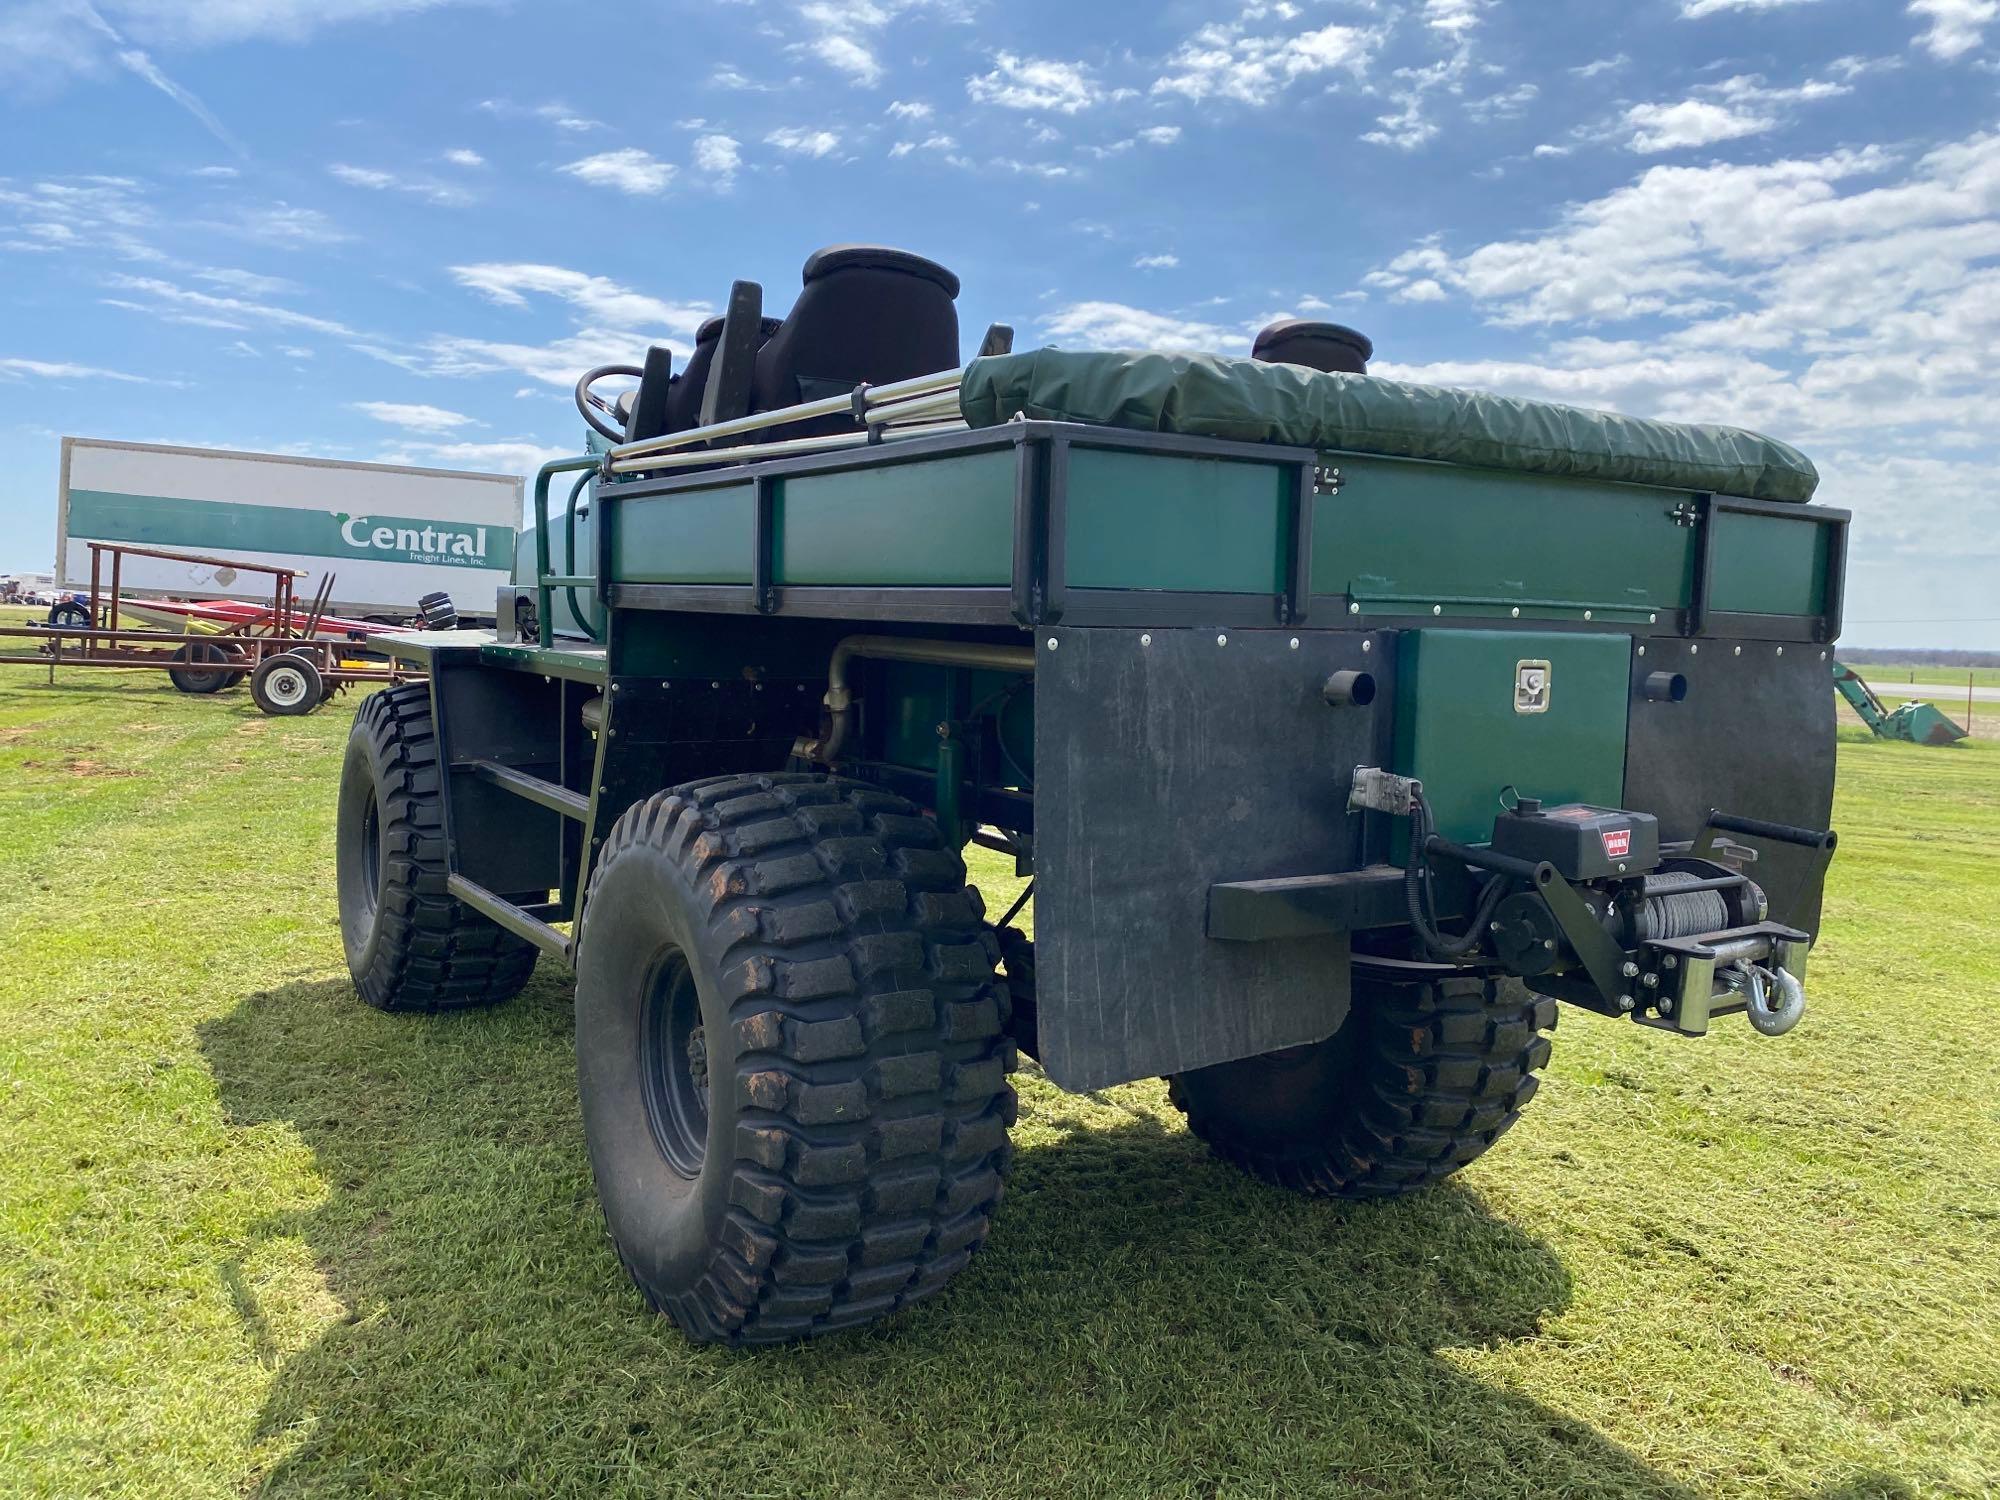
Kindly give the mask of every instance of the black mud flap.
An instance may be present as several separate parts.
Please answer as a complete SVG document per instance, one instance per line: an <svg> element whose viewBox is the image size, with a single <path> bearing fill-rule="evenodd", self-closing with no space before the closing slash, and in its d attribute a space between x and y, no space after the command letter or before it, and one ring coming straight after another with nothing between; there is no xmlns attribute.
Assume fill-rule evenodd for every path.
<svg viewBox="0 0 2000 1500"><path fill-rule="evenodd" d="M1227 943L1204 935L1211 885L1352 868L1361 863L1361 819L1345 812L1353 765L1384 762L1390 742L1394 662L1385 637L1356 632L1044 627L1036 633L1036 969L1041 1063L1058 1085L1080 1091L1217 1064L1322 1039L1339 1029L1349 1005L1349 940L1345 934ZM1379 678L1371 706L1329 707L1320 689L1335 671L1364 671Z"/></svg>

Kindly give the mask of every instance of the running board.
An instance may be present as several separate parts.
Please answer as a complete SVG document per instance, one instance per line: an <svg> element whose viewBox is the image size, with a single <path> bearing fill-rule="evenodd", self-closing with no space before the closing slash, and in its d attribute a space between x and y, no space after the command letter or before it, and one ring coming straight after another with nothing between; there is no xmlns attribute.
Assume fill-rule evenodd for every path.
<svg viewBox="0 0 2000 1500"><path fill-rule="evenodd" d="M567 962L571 956L571 939L525 910L461 875L452 874L448 876L447 889L454 897L507 930L535 944L545 951Z"/></svg>
<svg viewBox="0 0 2000 1500"><path fill-rule="evenodd" d="M463 768L472 770L483 780L579 822L588 821L589 798L560 785L490 760L481 759L465 763Z"/></svg>

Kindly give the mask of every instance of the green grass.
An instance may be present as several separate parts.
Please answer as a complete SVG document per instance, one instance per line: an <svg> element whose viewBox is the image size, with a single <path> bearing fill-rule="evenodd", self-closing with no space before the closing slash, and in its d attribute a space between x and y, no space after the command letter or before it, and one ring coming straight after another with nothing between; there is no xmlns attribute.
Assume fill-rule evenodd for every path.
<svg viewBox="0 0 2000 1500"><path fill-rule="evenodd" d="M1963 687L1969 679L1977 686L2000 686L2000 667L1968 667L1929 663L1849 663L1880 692L1912 683Z"/></svg>
<svg viewBox="0 0 2000 1500"><path fill-rule="evenodd" d="M424 1021L368 1012L345 983L331 899L331 798L350 700L306 720L265 720L238 693L188 700L151 675L0 673L0 1320L0 1493L12 1495L454 1494L972 1496L1318 1495L1839 1497L1990 1494L2000 1477L2000 971L1992 946L2000 879L2000 746L1929 750L1843 733L1839 853L1806 1023L1781 1043L1732 1022L1700 1044L1566 1012L1548 1082L1520 1129L1445 1188L1389 1205L1308 1203L1250 1183L1204 1155L1152 1083L1070 1098L1026 1071L1016 1173L989 1247L945 1297L869 1331L808 1348L749 1354L692 1348L645 1310L606 1245L579 1136L565 975L548 963L522 998L494 1012Z"/></svg>

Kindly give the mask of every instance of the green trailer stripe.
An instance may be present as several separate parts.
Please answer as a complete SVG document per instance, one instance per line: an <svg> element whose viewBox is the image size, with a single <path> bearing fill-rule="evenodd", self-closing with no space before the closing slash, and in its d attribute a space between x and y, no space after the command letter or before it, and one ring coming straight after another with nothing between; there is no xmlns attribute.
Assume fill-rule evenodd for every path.
<svg viewBox="0 0 2000 1500"><path fill-rule="evenodd" d="M68 497L67 534L73 538L215 552L239 551L486 569L511 568L514 528L371 514L364 515L72 488Z"/></svg>

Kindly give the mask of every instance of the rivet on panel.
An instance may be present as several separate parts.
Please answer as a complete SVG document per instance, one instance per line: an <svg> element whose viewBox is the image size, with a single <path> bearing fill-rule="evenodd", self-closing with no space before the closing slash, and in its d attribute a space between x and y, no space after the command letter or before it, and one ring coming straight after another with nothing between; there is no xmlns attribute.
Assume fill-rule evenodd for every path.
<svg viewBox="0 0 2000 1500"><path fill-rule="evenodd" d="M1640 657L1644 657L1647 652L1647 647L1643 644L1637 647L1637 655Z"/></svg>
<svg viewBox="0 0 2000 1500"><path fill-rule="evenodd" d="M1360 606L1358 602L1352 602L1347 609L1351 616L1360 614Z"/></svg>
<svg viewBox="0 0 2000 1500"><path fill-rule="evenodd" d="M1740 657L1742 653L1742 649L1740 645L1733 648L1733 655Z"/></svg>
<svg viewBox="0 0 2000 1500"><path fill-rule="evenodd" d="M1216 643L1218 647L1223 647L1227 645L1228 639L1227 634L1218 634L1216 638Z"/></svg>
<svg viewBox="0 0 2000 1500"><path fill-rule="evenodd" d="M1289 649L1296 651L1300 648L1300 641L1298 637L1294 636L1289 639Z"/></svg>
<svg viewBox="0 0 2000 1500"><path fill-rule="evenodd" d="M1052 652L1058 649L1059 644L1058 639L1054 637L1049 637L1046 643L1047 649Z"/></svg>
<svg viewBox="0 0 2000 1500"><path fill-rule="evenodd" d="M1594 617L1594 610L1586 609L1583 614L1584 621L1591 621Z"/></svg>
<svg viewBox="0 0 2000 1500"><path fill-rule="evenodd" d="M1441 616L1442 612L1442 605L1434 605L1432 612L1434 616Z"/></svg>
<svg viewBox="0 0 2000 1500"><path fill-rule="evenodd" d="M1689 650L1691 655L1698 654L1699 648L1698 643L1690 643Z"/></svg>
<svg viewBox="0 0 2000 1500"><path fill-rule="evenodd" d="M1781 658L1784 654L1784 650L1783 646L1776 647L1776 655Z"/></svg>
<svg viewBox="0 0 2000 1500"><path fill-rule="evenodd" d="M1510 616L1513 618L1519 618L1521 613L1519 607L1515 606L1510 609Z"/></svg>
<svg viewBox="0 0 2000 1500"><path fill-rule="evenodd" d="M1149 647L1152 643L1152 636L1148 633L1142 633L1140 640L1141 647ZM1050 641L1051 649L1054 649L1054 642Z"/></svg>
<svg viewBox="0 0 2000 1500"><path fill-rule="evenodd" d="M1363 640L1361 649L1365 653L1371 652L1373 647L1373 640Z"/></svg>

